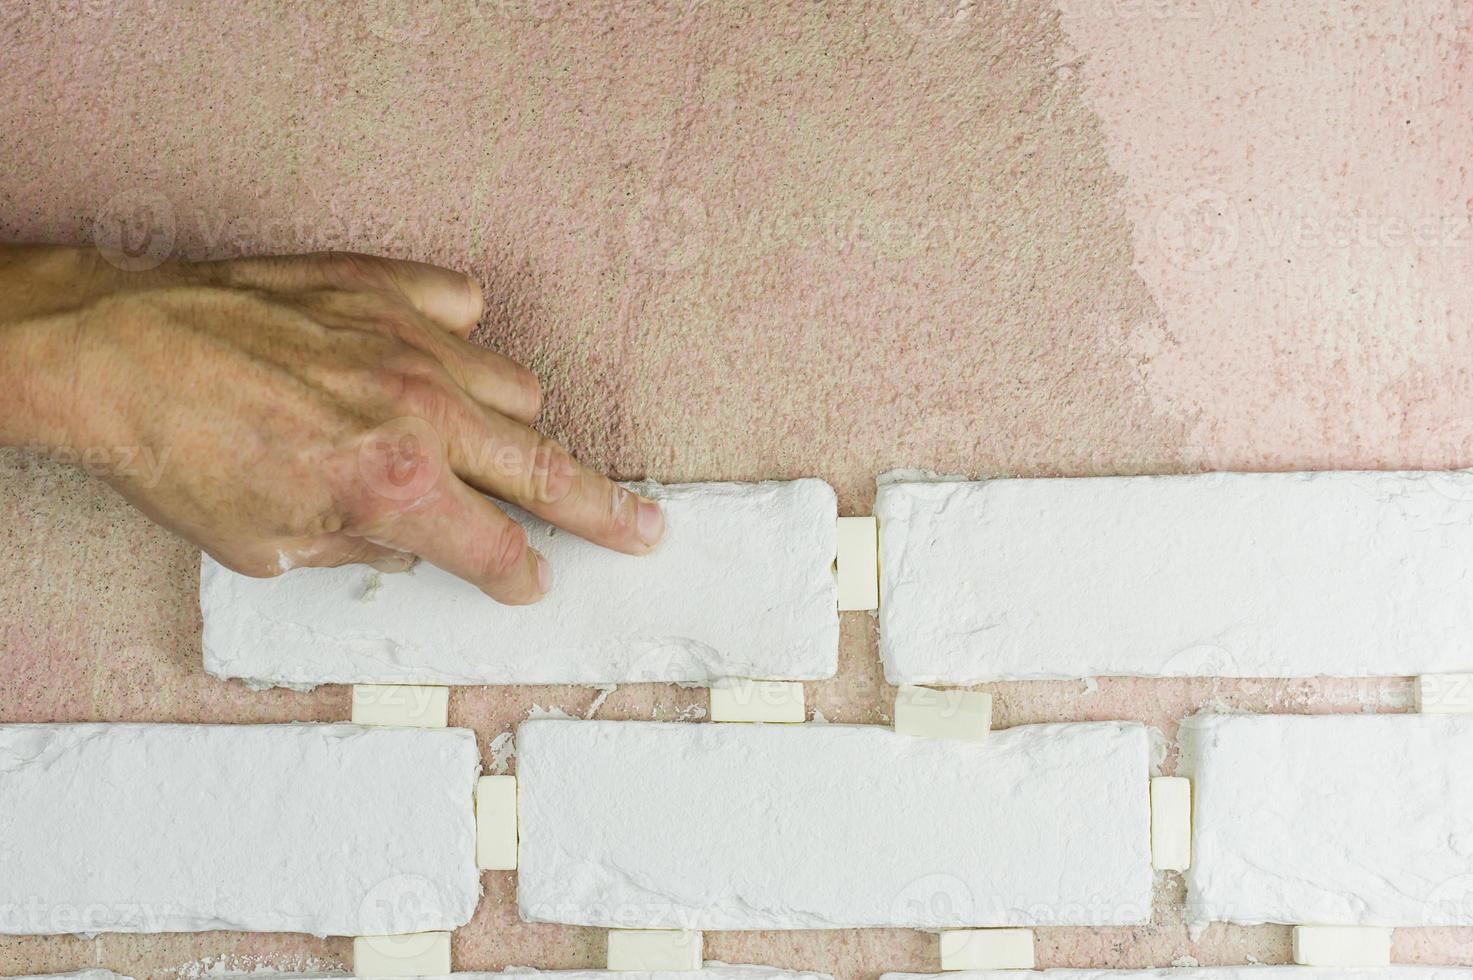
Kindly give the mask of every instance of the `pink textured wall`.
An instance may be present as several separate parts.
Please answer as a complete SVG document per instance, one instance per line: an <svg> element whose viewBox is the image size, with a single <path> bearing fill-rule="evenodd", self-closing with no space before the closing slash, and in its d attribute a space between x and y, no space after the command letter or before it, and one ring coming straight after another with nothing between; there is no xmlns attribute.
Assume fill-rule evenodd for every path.
<svg viewBox="0 0 1473 980"><path fill-rule="evenodd" d="M1231 0L1183 0L1165 18L1102 16L1100 0L1062 0L1065 49L1101 122L1112 167L1125 178L1121 196L1131 219L1135 269L1156 303L1156 316L1124 325L1116 337L1136 361L1153 411L1187 422L1191 455L1206 463L1275 467L1473 465L1473 408L1469 402L1470 313L1473 309L1473 56L1473 7L1455 0L1400 3L1250 3Z"/></svg>
<svg viewBox="0 0 1473 980"><path fill-rule="evenodd" d="M877 472L894 465L981 474L1076 474L1244 467L1473 465L1473 274L1470 8L1459 0L1066 0L892 0L755 4L709 0L374 0L361 4L139 0L0 0L0 238L85 242L122 233L146 255L206 256L343 247L439 262L480 276L491 306L480 337L535 366L549 390L548 426L588 459L625 475L673 480L821 475L836 483L846 512L865 512ZM332 720L348 712L344 689L256 694L200 674L195 556L79 472L10 451L0 455L0 720ZM1139 717L1173 735L1177 718L1203 706L1303 711L1403 709L1406 681L1278 683L1205 681L995 685L999 722ZM339 965L344 941L214 934L195 937L0 940L5 971L103 965L155 977L227 966ZM1040 930L1041 965L1284 961L1287 930L1215 927L1194 944L1176 919L1179 879L1161 885L1157 923L1134 930ZM934 940L912 932L711 935L708 956L869 976L883 969L935 969ZM510 876L488 873L481 915L457 936L457 967L596 965L603 955L599 931L517 924ZM608 695L576 689L461 690L452 695L452 722L476 727L486 745L537 706L614 718L692 718L698 694L637 685ZM810 703L831 721L883 721L890 692L877 671L871 619L853 614L844 621L841 677L810 688ZM1398 956L1444 962L1473 957L1473 931L1398 931Z"/></svg>

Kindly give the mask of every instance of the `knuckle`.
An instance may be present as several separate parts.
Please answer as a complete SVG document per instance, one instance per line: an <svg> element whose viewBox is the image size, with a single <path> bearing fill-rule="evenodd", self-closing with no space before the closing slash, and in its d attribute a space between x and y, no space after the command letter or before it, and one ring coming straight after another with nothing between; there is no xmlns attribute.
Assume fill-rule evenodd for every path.
<svg viewBox="0 0 1473 980"><path fill-rule="evenodd" d="M567 499L573 490L576 477L576 466L570 454L554 440L538 436L532 452L532 464L528 470L526 492L528 499L547 504L554 504Z"/></svg>
<svg viewBox="0 0 1473 980"><path fill-rule="evenodd" d="M392 403L413 410L437 410L442 406L446 392L446 379L443 367L431 357L416 350L406 349L392 354L381 363L380 382Z"/></svg>
<svg viewBox="0 0 1473 980"><path fill-rule="evenodd" d="M543 407L543 395L539 379L535 373L525 368L518 368L516 374L516 380L521 390L522 398L532 416L539 415Z"/></svg>
<svg viewBox="0 0 1473 980"><path fill-rule="evenodd" d="M524 563L528 545L525 531L518 523L508 520L489 536L483 561L484 572L489 578L501 580L512 576Z"/></svg>
<svg viewBox="0 0 1473 980"><path fill-rule="evenodd" d="M385 361L385 367L395 374L404 378L423 380L439 380L442 374L442 369L437 361L424 352L410 346L401 346L398 350L390 354Z"/></svg>
<svg viewBox="0 0 1473 980"><path fill-rule="evenodd" d="M316 257L321 271L329 280L347 285L356 285L377 284L383 276L378 264L372 257L358 253L336 250L321 252Z"/></svg>
<svg viewBox="0 0 1473 980"><path fill-rule="evenodd" d="M396 379L396 403L406 414L427 419L440 419L443 414L445 397L441 385L435 380L412 376L401 376Z"/></svg>
<svg viewBox="0 0 1473 980"><path fill-rule="evenodd" d="M480 283L471 276L463 276L463 282L466 293L465 302L467 313L467 319L474 323L479 323L485 312L485 303L484 294Z"/></svg>
<svg viewBox="0 0 1473 980"><path fill-rule="evenodd" d="M365 318L370 308L363 294L334 285L300 291L293 298L294 303L319 323L336 328L345 325L356 325Z"/></svg>
<svg viewBox="0 0 1473 980"><path fill-rule="evenodd" d="M390 518L404 508L418 504L442 487L446 468L445 447L439 430L425 418L425 413L400 415L359 436L353 468L346 483L345 505L356 520L374 522Z"/></svg>
<svg viewBox="0 0 1473 980"><path fill-rule="evenodd" d="M633 494L615 482L608 481L608 507L604 512L608 531L615 535L631 535L635 532L637 508L637 502Z"/></svg>
<svg viewBox="0 0 1473 980"><path fill-rule="evenodd" d="M421 350L424 336L427 332L421 319L409 308L390 300L384 299L379 302L371 317L383 333L398 340L411 345L417 350Z"/></svg>
<svg viewBox="0 0 1473 980"><path fill-rule="evenodd" d="M313 537L336 534L344 529L344 519L340 508L335 504L308 511L299 524L302 536Z"/></svg>

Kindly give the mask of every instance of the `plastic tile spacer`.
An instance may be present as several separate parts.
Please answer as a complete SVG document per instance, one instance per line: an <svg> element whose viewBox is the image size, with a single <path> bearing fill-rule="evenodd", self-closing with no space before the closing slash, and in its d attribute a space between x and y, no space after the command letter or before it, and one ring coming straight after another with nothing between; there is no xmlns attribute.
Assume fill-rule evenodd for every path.
<svg viewBox="0 0 1473 980"><path fill-rule="evenodd" d="M443 728L447 726L449 688L444 686L359 684L352 687L352 724L393 727Z"/></svg>
<svg viewBox="0 0 1473 980"><path fill-rule="evenodd" d="M670 930L611 930L608 934L607 969L611 971L638 971L642 972L691 971L701 970L703 963L703 934L698 931Z"/></svg>
<svg viewBox="0 0 1473 980"><path fill-rule="evenodd" d="M1369 967L1390 965L1392 936L1392 928L1353 926L1302 926L1294 926L1292 937L1293 959L1297 965L1319 967Z"/></svg>
<svg viewBox="0 0 1473 980"><path fill-rule="evenodd" d="M879 553L877 519L872 516L838 518L836 568L838 591L838 610L843 611L857 611L874 610L879 607Z"/></svg>
<svg viewBox="0 0 1473 980"><path fill-rule="evenodd" d="M477 865L480 870L516 870L518 861L518 825L517 786L515 777L507 774L479 777L475 793L476 845Z"/></svg>
<svg viewBox="0 0 1473 980"><path fill-rule="evenodd" d="M409 977L442 976L451 974L451 934L446 931L384 936L356 937L353 944L353 972L356 977Z"/></svg>
<svg viewBox="0 0 1473 980"><path fill-rule="evenodd" d="M1150 781L1150 833L1152 865L1157 870L1185 871L1190 867L1192 838L1191 780L1183 777L1153 777Z"/></svg>
<svg viewBox="0 0 1473 980"><path fill-rule="evenodd" d="M940 934L940 960L942 971L987 970L1032 970L1035 966L1033 930L1025 928L993 928L989 929L959 929L943 930Z"/></svg>
<svg viewBox="0 0 1473 980"><path fill-rule="evenodd" d="M1414 678L1414 695L1415 711L1422 713L1452 714L1473 712L1473 674L1463 673L1423 675Z"/></svg>
<svg viewBox="0 0 1473 980"><path fill-rule="evenodd" d="M930 738L969 741L984 741L990 733L992 698L988 693L958 690L945 690L906 685L898 688L894 710L894 731L899 734Z"/></svg>
<svg viewBox="0 0 1473 980"><path fill-rule="evenodd" d="M719 678L712 682L710 690L710 720L714 722L758 723L802 723L806 717L803 683L794 681L776 681L739 678Z"/></svg>

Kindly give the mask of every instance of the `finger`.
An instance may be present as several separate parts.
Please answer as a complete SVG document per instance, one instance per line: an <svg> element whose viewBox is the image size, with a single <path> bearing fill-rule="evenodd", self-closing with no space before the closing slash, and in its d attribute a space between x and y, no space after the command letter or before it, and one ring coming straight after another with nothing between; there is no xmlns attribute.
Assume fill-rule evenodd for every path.
<svg viewBox="0 0 1473 980"><path fill-rule="evenodd" d="M424 338L429 352L442 363L455 382L483 407L528 425L535 421L542 409L542 394L539 381L534 373L516 362L498 353L451 335L441 333Z"/></svg>
<svg viewBox="0 0 1473 980"><path fill-rule="evenodd" d="M423 497L415 505L389 517L371 534L375 542L392 550L416 554L445 571L471 583L496 600L508 604L527 604L539 600L551 587L552 571L544 556L528 546L524 529L484 497L447 472L435 490Z"/></svg>
<svg viewBox="0 0 1473 980"><path fill-rule="evenodd" d="M438 326L464 339L468 338L484 313L484 300L480 284L474 279L461 273L424 263L402 260L380 258L375 260L382 264L391 281L413 307Z"/></svg>
<svg viewBox="0 0 1473 980"><path fill-rule="evenodd" d="M277 290L311 289L327 285L349 289L366 284L394 290L437 327L467 339L485 311L480 283L464 274L425 263L347 252L333 251L199 263L196 267L207 276Z"/></svg>
<svg viewBox="0 0 1473 980"><path fill-rule="evenodd" d="M452 416L447 434L447 453L452 467L467 482L478 489L515 504L553 524L599 545L632 554L645 554L657 544L664 531L664 519L659 504L636 495L577 462L562 446L516 421L494 414L466 410Z"/></svg>

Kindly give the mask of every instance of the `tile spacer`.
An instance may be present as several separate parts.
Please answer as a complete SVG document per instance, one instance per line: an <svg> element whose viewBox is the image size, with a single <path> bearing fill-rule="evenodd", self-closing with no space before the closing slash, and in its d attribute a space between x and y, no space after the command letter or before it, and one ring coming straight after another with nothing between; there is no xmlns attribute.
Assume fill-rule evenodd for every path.
<svg viewBox="0 0 1473 980"><path fill-rule="evenodd" d="M991 731L992 695L982 692L933 688L905 685L898 688L894 708L894 730L899 734L931 738L979 742L986 739Z"/></svg>
<svg viewBox="0 0 1473 980"><path fill-rule="evenodd" d="M879 552L877 519L872 516L838 518L837 537L837 552L835 566L838 589L838 610L843 611L862 611L879 609Z"/></svg>

